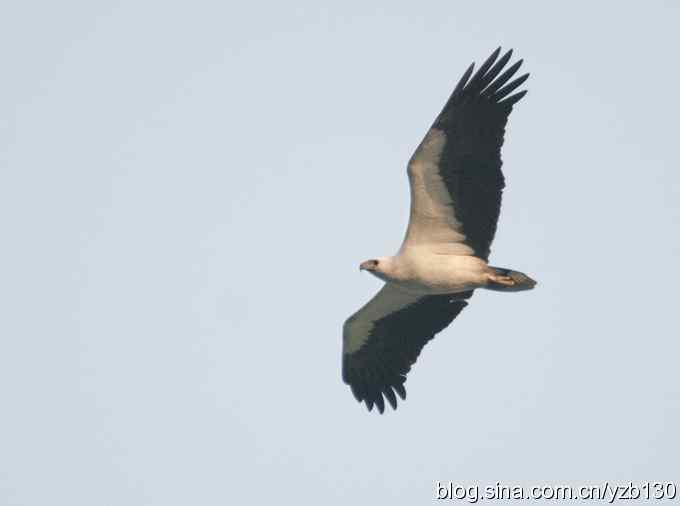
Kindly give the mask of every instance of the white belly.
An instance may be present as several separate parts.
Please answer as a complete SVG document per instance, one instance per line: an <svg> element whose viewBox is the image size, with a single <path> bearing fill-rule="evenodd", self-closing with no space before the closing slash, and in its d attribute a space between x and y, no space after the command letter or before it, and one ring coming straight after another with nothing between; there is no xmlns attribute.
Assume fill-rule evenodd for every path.
<svg viewBox="0 0 680 506"><path fill-rule="evenodd" d="M436 294L455 293L477 288L486 284L488 268L487 263L477 257L471 256L432 254L426 254L422 252L402 253L396 257L398 268L398 278L391 280L406 289L420 293Z"/></svg>

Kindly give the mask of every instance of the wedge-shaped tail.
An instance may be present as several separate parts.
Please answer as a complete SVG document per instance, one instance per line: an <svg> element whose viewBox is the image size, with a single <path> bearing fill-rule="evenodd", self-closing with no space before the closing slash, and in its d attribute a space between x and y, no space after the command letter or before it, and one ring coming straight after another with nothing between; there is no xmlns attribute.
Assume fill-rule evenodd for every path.
<svg viewBox="0 0 680 506"><path fill-rule="evenodd" d="M486 289L508 292L531 290L536 286L537 282L524 273L505 268L493 267L490 266L491 271Z"/></svg>

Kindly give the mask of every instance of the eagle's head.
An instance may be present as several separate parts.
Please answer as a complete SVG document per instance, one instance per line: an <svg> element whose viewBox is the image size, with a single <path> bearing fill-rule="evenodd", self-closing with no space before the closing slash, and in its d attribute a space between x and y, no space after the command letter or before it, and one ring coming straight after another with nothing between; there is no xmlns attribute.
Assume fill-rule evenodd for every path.
<svg viewBox="0 0 680 506"><path fill-rule="evenodd" d="M390 258L382 257L384 258L380 258L367 260L361 263L359 267L360 271L366 270L375 276L385 281L389 281L391 269L391 263Z"/></svg>

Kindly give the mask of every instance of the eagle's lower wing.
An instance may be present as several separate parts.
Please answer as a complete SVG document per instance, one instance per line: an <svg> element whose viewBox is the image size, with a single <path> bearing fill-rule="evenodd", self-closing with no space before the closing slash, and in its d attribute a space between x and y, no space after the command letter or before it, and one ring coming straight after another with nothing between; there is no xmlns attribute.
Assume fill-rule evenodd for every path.
<svg viewBox="0 0 680 506"><path fill-rule="evenodd" d="M403 290L388 282L370 301L346 321L343 327L343 347L342 374L344 382L349 384L356 399L365 402L370 411L375 403L382 414L385 405L383 395L395 410L397 403L395 392L404 400L406 393L404 383L408 372L416 360L425 344L439 332L448 326L467 304L465 300L472 295L472 291L450 295L417 296Z"/></svg>
<svg viewBox="0 0 680 506"><path fill-rule="evenodd" d="M525 74L508 83L521 65L521 59L501 73L511 56L512 50L496 61L500 52L499 47L470 79L474 63L464 74L444 107L409 162L408 171L411 190L411 207L409 224L403 246L427 244L436 246L443 253L475 255L487 261L499 216L504 179L501 169L502 162L500 152L507 120L514 104L527 93L523 91L508 96L526 80L529 74Z"/></svg>

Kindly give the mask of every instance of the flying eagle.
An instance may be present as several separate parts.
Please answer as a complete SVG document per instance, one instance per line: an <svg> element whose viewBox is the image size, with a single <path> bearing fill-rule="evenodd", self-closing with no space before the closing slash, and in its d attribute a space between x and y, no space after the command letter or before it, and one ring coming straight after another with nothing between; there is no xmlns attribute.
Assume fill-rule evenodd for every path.
<svg viewBox="0 0 680 506"><path fill-rule="evenodd" d="M380 291L365 305L345 321L343 328L342 376L359 402L364 401L369 411L375 406L383 413L386 399L395 410L398 394L404 400L406 375L426 343L451 323L467 304L475 289L481 288L509 292L531 290L537 283L522 272L491 266L487 263L499 216L504 179L500 154L506 123L514 105L526 94L526 90L511 94L527 80L529 73L511 80L522 64L522 59L505 69L512 56L512 49L499 58L498 47L472 77L474 62L464 73L449 99L409 161L407 170L411 197L409 224L402 244L396 255L371 259L360 264L360 270L365 270L386 282Z"/></svg>

